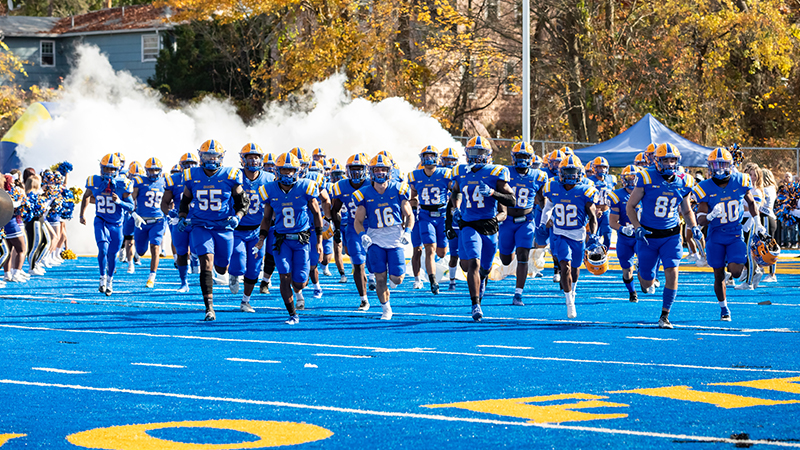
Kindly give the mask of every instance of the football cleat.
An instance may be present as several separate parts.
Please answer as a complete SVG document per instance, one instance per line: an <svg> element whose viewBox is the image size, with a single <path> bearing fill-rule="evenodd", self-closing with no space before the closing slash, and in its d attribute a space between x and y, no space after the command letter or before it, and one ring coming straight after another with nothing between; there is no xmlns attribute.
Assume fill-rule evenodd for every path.
<svg viewBox="0 0 800 450"><path fill-rule="evenodd" d="M656 288L656 286L654 285L652 285L646 289L645 293L650 295L655 294Z"/></svg>
<svg viewBox="0 0 800 450"><path fill-rule="evenodd" d="M653 281L653 286L657 288L660 287L660 282L656 277Z"/></svg>
<svg viewBox="0 0 800 450"><path fill-rule="evenodd" d="M296 309L299 310L305 310L305 306L304 299L298 299L296 302Z"/></svg>
<svg viewBox="0 0 800 450"><path fill-rule="evenodd" d="M734 286L735 284L734 280L732 279L732 275L730 272L726 272L725 274L724 285L727 286Z"/></svg>
<svg viewBox="0 0 800 450"><path fill-rule="evenodd" d="M266 281L262 280L260 284L260 293L263 294L269 294L269 285Z"/></svg>
<svg viewBox="0 0 800 450"><path fill-rule="evenodd" d="M344 274L342 274L340 278L339 283L347 283L347 276Z"/></svg>
<svg viewBox="0 0 800 450"><path fill-rule="evenodd" d="M135 265L131 262L128 267L127 272L129 274L134 274L135 272Z"/></svg>
<svg viewBox="0 0 800 450"><path fill-rule="evenodd" d="M477 322L480 321L483 317L481 306L477 304L473 305L472 304L472 309L471 313L473 320Z"/></svg>
<svg viewBox="0 0 800 450"><path fill-rule="evenodd" d="M104 282L102 280L100 286L99 284L99 289L98 289L100 293L105 293L106 291L106 287Z"/></svg>
<svg viewBox="0 0 800 450"><path fill-rule="evenodd" d="M664 329L673 329L673 326L669 320L667 316L661 316L658 322L658 327Z"/></svg>
<svg viewBox="0 0 800 450"><path fill-rule="evenodd" d="M332 276L332 275L327 265L323 267L322 274L324 276Z"/></svg>
<svg viewBox="0 0 800 450"><path fill-rule="evenodd" d="M189 292L189 287L188 283L184 283L178 288L176 292L179 293L184 293Z"/></svg>
<svg viewBox="0 0 800 450"><path fill-rule="evenodd" d="M382 304L381 303L382 312L382 316L381 314L380 320L391 320L393 313L391 307L388 303Z"/></svg>
<svg viewBox="0 0 800 450"><path fill-rule="evenodd" d="M631 292L629 295L629 302L633 303L637 303L638 301L638 296L636 292Z"/></svg>
<svg viewBox="0 0 800 450"><path fill-rule="evenodd" d="M290 317L285 323L289 325L294 325L299 323L299 315L295 314L293 315L290 316Z"/></svg>
<svg viewBox="0 0 800 450"><path fill-rule="evenodd" d="M228 285L231 293L236 294L239 292L239 280L237 276L230 276Z"/></svg>
<svg viewBox="0 0 800 450"><path fill-rule="evenodd" d="M363 311L365 311L369 310L370 306L369 302L366 300L362 300L359 307L358 306L358 310Z"/></svg>
<svg viewBox="0 0 800 450"><path fill-rule="evenodd" d="M770 274L763 278L762 278L760 282L762 283L766 283L767 282L772 283L777 282L777 278L776 278L775 274Z"/></svg>
<svg viewBox="0 0 800 450"><path fill-rule="evenodd" d="M454 279L450 281L448 290L451 291L455 291L456 289L456 283Z"/></svg>
<svg viewBox="0 0 800 450"><path fill-rule="evenodd" d="M368 289L373 291L376 290L376 283L374 279L369 279L368 282Z"/></svg>
<svg viewBox="0 0 800 450"><path fill-rule="evenodd" d="M322 298L323 294L321 287L319 288L315 287L313 291L313 296L315 299L319 299Z"/></svg>
<svg viewBox="0 0 800 450"><path fill-rule="evenodd" d="M512 305L517 306L524 306L524 304L522 300L522 295L517 293L515 293L512 301Z"/></svg>
<svg viewBox="0 0 800 450"><path fill-rule="evenodd" d="M154 288L154 280L148 280L146 283L146 288Z"/></svg>
<svg viewBox="0 0 800 450"><path fill-rule="evenodd" d="M412 289L422 289L423 287L423 281L421 280L415 280L413 284Z"/></svg>
<svg viewBox="0 0 800 450"><path fill-rule="evenodd" d="M735 286L735 289L738 290L753 290L754 288L752 284L745 283L741 283L741 284Z"/></svg>
<svg viewBox="0 0 800 450"><path fill-rule="evenodd" d="M555 273L553 277L553 282L556 283L560 283L561 279L561 277L560 273Z"/></svg>
<svg viewBox="0 0 800 450"><path fill-rule="evenodd" d="M105 290L104 292L106 296L111 296L113 292L113 287L111 282L109 281L106 282Z"/></svg>
<svg viewBox="0 0 800 450"><path fill-rule="evenodd" d="M437 283L431 283L430 286L432 294L437 295L439 292L439 284Z"/></svg>
<svg viewBox="0 0 800 450"><path fill-rule="evenodd" d="M226 272L225 274L220 274L215 271L213 273L213 280L214 284L224 286L229 286L230 279L229 277L229 273Z"/></svg>
<svg viewBox="0 0 800 450"><path fill-rule="evenodd" d="M728 312L728 314L723 314L725 313L721 314L721 321L725 321L729 322L733 319L731 319L731 316Z"/></svg>
<svg viewBox="0 0 800 450"><path fill-rule="evenodd" d="M240 311L250 313L254 313L255 311L253 307L251 306L249 302L242 301L240 304Z"/></svg>
<svg viewBox="0 0 800 450"><path fill-rule="evenodd" d="M577 317L576 307L575 304L574 299L571 299L566 301L567 312L567 316L569 319L573 319Z"/></svg>
<svg viewBox="0 0 800 450"><path fill-rule="evenodd" d="M212 309L208 310L207 310L205 314L204 321L214 321L216 320L215 311Z"/></svg>

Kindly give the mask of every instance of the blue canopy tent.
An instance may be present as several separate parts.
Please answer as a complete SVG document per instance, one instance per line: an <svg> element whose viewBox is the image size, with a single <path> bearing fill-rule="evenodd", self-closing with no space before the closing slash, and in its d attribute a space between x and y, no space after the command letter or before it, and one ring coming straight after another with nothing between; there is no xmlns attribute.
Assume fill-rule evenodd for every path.
<svg viewBox="0 0 800 450"><path fill-rule="evenodd" d="M707 156L713 149L695 143L681 136L666 126L648 113L639 121L625 131L611 139L589 147L574 149L574 153L585 163L598 156L602 156L608 160L610 166L619 167L632 164L636 155L640 152L645 151L648 145L652 143L670 143L676 146L681 153L681 165L689 167L705 166Z"/></svg>

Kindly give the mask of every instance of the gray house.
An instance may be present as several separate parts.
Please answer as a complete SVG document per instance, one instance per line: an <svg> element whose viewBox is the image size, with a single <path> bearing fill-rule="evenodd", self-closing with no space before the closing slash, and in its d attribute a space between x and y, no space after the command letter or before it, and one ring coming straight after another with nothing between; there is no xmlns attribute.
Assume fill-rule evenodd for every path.
<svg viewBox="0 0 800 450"><path fill-rule="evenodd" d="M12 52L28 63L24 66L29 77L17 76L13 83L25 89L33 85L57 87L69 71L76 44L87 43L96 45L107 55L114 70L126 70L144 82L154 75L157 56L165 40L169 42L169 32L173 25L165 21L169 16L169 10L151 5L131 6L105 9L66 18L11 16L0 16L0 37ZM7 80L0 79L0 84L8 84Z"/></svg>

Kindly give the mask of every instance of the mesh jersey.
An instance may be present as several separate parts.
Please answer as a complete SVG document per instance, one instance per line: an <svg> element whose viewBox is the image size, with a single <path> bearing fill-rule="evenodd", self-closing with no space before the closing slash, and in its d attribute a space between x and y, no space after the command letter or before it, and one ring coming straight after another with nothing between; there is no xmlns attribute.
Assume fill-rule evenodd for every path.
<svg viewBox="0 0 800 450"><path fill-rule="evenodd" d="M333 198L340 200L343 206L341 215L342 217L342 226L352 226L353 224L357 207L356 203L352 196L354 192L362 187L366 186L369 182L365 182L357 188L352 186L349 179L343 179L333 185Z"/></svg>
<svg viewBox="0 0 800 450"><path fill-rule="evenodd" d="M558 171L557 169L554 173L549 167L545 167L543 170L548 179L553 179L558 180L559 176Z"/></svg>
<svg viewBox="0 0 800 450"><path fill-rule="evenodd" d="M445 168L437 167L431 176L426 175L424 169L418 169L409 173L408 178L408 185L412 186L418 194L419 204L424 205L435 206L439 205L444 206L447 200L447 192L452 176L452 170Z"/></svg>
<svg viewBox="0 0 800 450"><path fill-rule="evenodd" d="M557 181L553 180L549 180L545 185L543 191L544 197L554 204L552 219L554 228L565 230L571 230L584 229L588 221L586 210L586 203L589 202L597 203L598 192L591 182L584 181L575 185L571 189L567 190L564 185Z"/></svg>
<svg viewBox="0 0 800 450"><path fill-rule="evenodd" d="M366 219L363 227L370 229L379 229L398 225L402 225L402 217L401 206L402 200L409 200L409 190L407 185L394 181L390 181L385 191L382 195L373 187L371 183L354 192L353 197L357 206L363 206L366 211Z"/></svg>
<svg viewBox="0 0 800 450"><path fill-rule="evenodd" d="M319 196L317 183L308 179L299 179L288 192L284 192L277 181L271 182L259 189L261 199L265 204L269 204L273 210L274 224L274 231L280 234L290 234L302 232L310 229L312 225L309 218L308 201Z"/></svg>
<svg viewBox="0 0 800 450"><path fill-rule="evenodd" d="M600 194L600 203L607 202L608 194L613 191L617 183L616 177L610 174L606 174L602 180L595 175L588 177L588 180L594 183L595 187Z"/></svg>
<svg viewBox="0 0 800 450"><path fill-rule="evenodd" d="M615 214L619 216L619 222L620 226L625 226L632 223L628 217L626 209L627 202L631 194L625 188L621 188L608 193L608 198L611 213Z"/></svg>
<svg viewBox="0 0 800 450"><path fill-rule="evenodd" d="M468 170L467 165L461 164L454 169L453 178L458 184L462 196L460 209L462 220L469 222L494 218L497 213L497 203L494 198L481 195L478 189L481 181L492 188L496 188L498 180L508 182L510 178L508 169L504 166L496 165L485 165L476 171Z"/></svg>
<svg viewBox="0 0 800 450"><path fill-rule="evenodd" d="M510 179L508 183L514 194L515 200L515 208L526 209L534 207L534 199L537 193L548 181L547 176L542 170L532 169L528 169L526 173L520 174L513 166L509 166Z"/></svg>
<svg viewBox="0 0 800 450"><path fill-rule="evenodd" d="M246 215L242 217L239 225L248 226L256 226L260 225L263 218L264 207L261 198L267 194L260 192L260 189L269 183L275 180L275 176L271 173L262 170L257 172L256 180L251 180L243 174L242 187L245 193L249 198L249 207Z"/></svg>
<svg viewBox="0 0 800 450"><path fill-rule="evenodd" d="M160 176L155 180L145 177L138 176L134 178L133 188L138 188L138 194L135 200L137 214L142 217L154 218L163 217L163 213L160 208L161 201L166 185L165 178Z"/></svg>
<svg viewBox="0 0 800 450"><path fill-rule="evenodd" d="M665 230L675 228L679 223L679 216L678 209L684 197L690 193L694 185L694 177L681 177L675 176L672 182L666 181L657 170L651 168L641 172L637 177L636 187L645 189L641 202L642 207L640 221L643 226L653 229Z"/></svg>
<svg viewBox="0 0 800 450"><path fill-rule="evenodd" d="M720 203L724 203L724 214L710 221L708 227L712 230L724 229L726 233L737 235L742 233L741 220L743 216L742 206L744 197L752 188L751 180L748 174L737 172L733 172L725 188L716 185L712 179L704 180L695 186L692 191L696 196L698 203L706 202L708 206L708 212L712 211L715 206Z"/></svg>
<svg viewBox="0 0 800 450"><path fill-rule="evenodd" d="M242 184L242 171L236 168L222 167L211 175L207 175L202 167L193 167L183 171L185 187L191 192L193 200L190 206L190 214L193 221L201 225L206 224L212 225L219 221L227 219L235 214L231 200L233 188Z"/></svg>
<svg viewBox="0 0 800 450"><path fill-rule="evenodd" d="M96 212L96 216L107 222L115 224L122 224L124 217L124 213L122 205L115 203L112 199L112 193L115 193L122 200L125 193L132 194L133 186L130 180L123 176L119 176L107 181L98 175L93 175L87 178L86 188L91 191L95 198ZM129 198L127 202L129 207L133 206Z"/></svg>

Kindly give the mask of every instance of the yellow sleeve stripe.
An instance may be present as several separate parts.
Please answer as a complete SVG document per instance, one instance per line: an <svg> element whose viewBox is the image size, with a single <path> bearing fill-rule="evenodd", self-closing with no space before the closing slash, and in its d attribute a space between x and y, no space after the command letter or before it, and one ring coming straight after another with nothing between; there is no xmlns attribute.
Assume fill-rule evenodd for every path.
<svg viewBox="0 0 800 450"><path fill-rule="evenodd" d="M172 180L172 176L167 176L169 177L165 177L165 181L168 187L169 186L174 186L174 181Z"/></svg>
<svg viewBox="0 0 800 450"><path fill-rule="evenodd" d="M447 169L444 176L445 179L452 179L453 176L452 169Z"/></svg>
<svg viewBox="0 0 800 450"><path fill-rule="evenodd" d="M239 169L234 168L234 169L231 170L229 174L228 179L236 179L238 175Z"/></svg>
<svg viewBox="0 0 800 450"><path fill-rule="evenodd" d="M364 198L362 193L359 191L355 191L353 194L357 201L361 202Z"/></svg>
<svg viewBox="0 0 800 450"><path fill-rule="evenodd" d="M87 180L87 186L92 187L94 186L94 176L89 176Z"/></svg>
<svg viewBox="0 0 800 450"><path fill-rule="evenodd" d="M596 194L597 196L598 192L595 188L591 187L590 188L586 190L585 194L587 198L593 198Z"/></svg>
<svg viewBox="0 0 800 450"><path fill-rule="evenodd" d="M491 172L491 175L496 176L497 176L502 172L503 168L503 166L499 166L498 164Z"/></svg>
<svg viewBox="0 0 800 450"><path fill-rule="evenodd" d="M415 181L414 172L416 171L413 171L408 174L408 180L409 182L413 182Z"/></svg>
<svg viewBox="0 0 800 450"><path fill-rule="evenodd" d="M405 183L403 183L400 188L398 192L402 195L406 195L408 192L408 185Z"/></svg>
<svg viewBox="0 0 800 450"><path fill-rule="evenodd" d="M460 165L456 165L456 166L453 170L453 174L452 172L453 177L457 176L459 173L459 171Z"/></svg>
<svg viewBox="0 0 800 450"><path fill-rule="evenodd" d="M185 181L191 181L191 170L192 169L188 168L183 171L183 176Z"/></svg>
<svg viewBox="0 0 800 450"><path fill-rule="evenodd" d="M743 173L742 181L742 185L743 187L752 188L752 181L749 175L750 174Z"/></svg>
<svg viewBox="0 0 800 450"><path fill-rule="evenodd" d="M699 200L705 198L707 194L705 192L700 185L696 185L693 189L694 192L698 199Z"/></svg>
<svg viewBox="0 0 800 450"><path fill-rule="evenodd" d="M333 189L334 195L338 196L342 194L341 193L338 182L337 183L333 185Z"/></svg>
<svg viewBox="0 0 800 450"><path fill-rule="evenodd" d="M549 181L545 184L543 193L549 193L551 189L551 182L553 181Z"/></svg>
<svg viewBox="0 0 800 450"><path fill-rule="evenodd" d="M309 183L307 189L306 188L306 193L309 195L313 195L313 194L315 191L316 183L312 182L313 183Z"/></svg>
<svg viewBox="0 0 800 450"><path fill-rule="evenodd" d="M266 189L264 185L263 185L259 187L258 192L260 197L262 201L266 202L268 198L268 193L267 195Z"/></svg>
<svg viewBox="0 0 800 450"><path fill-rule="evenodd" d="M135 178L137 184L142 184L143 182L142 178L140 176L138 176L136 177Z"/></svg>
<svg viewBox="0 0 800 450"><path fill-rule="evenodd" d="M651 184L651 178L648 172L644 171L646 172L641 172L641 175L643 179L645 184Z"/></svg>
<svg viewBox="0 0 800 450"><path fill-rule="evenodd" d="M608 196L612 199L613 203L619 203L620 201L619 197L613 191L609 191L608 194Z"/></svg>

